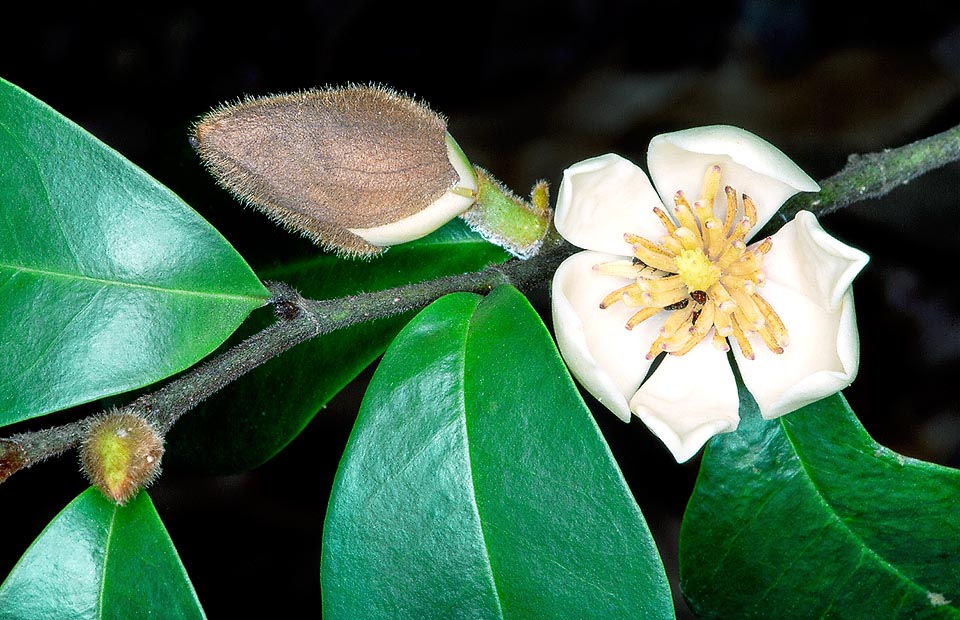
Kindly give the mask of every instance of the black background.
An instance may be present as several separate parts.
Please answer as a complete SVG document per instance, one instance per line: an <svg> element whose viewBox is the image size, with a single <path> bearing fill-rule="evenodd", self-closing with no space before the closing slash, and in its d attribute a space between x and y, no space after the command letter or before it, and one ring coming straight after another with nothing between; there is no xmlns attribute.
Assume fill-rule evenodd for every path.
<svg viewBox="0 0 960 620"><path fill-rule="evenodd" d="M0 76L30 92L105 141L179 194L219 229L256 268L298 242L230 199L203 171L185 139L191 122L216 104L241 97L353 82L379 82L418 96L449 118L449 128L473 162L490 170L521 195L541 177L558 186L562 168L587 157L615 150L644 166L646 144L657 133L710 123L729 123L752 130L780 147L816 179L838 171L848 154L894 147L948 128L960 121L960 9L955 2L912 2L888 11L871 2L776 1L635 3L622 1L494 2L482 4L342 2L196 6L168 1L159 8L21 6L22 15L7 18L0 42ZM859 379L845 394L871 434L881 443L908 455L960 467L960 405L955 384L960 366L957 272L960 244L960 167L954 163L890 194L824 218L828 231L871 254L873 260L855 284L863 354ZM256 471L226 477L171 470L150 490L210 618L319 615L319 550L323 513L334 472L364 387L360 380L336 398L282 454ZM679 466L638 421L626 426L600 408L597 418L649 522L674 583L678 526L696 475L698 460ZM69 455L14 476L0 488L0 573L6 574L42 527L86 485ZM545 290L532 299L549 316Z"/></svg>

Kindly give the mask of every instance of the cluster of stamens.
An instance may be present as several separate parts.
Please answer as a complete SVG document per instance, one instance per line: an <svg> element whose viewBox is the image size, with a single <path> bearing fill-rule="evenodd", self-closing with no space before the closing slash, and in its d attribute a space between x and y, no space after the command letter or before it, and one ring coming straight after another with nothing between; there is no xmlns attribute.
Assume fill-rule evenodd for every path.
<svg viewBox="0 0 960 620"><path fill-rule="evenodd" d="M787 330L780 318L757 290L764 285L763 258L773 245L770 237L747 247L744 240L757 222L757 209L752 199L728 186L724 188L726 209L720 218L715 215L714 204L720 185L721 167L713 164L706 172L700 199L690 204L681 190L674 195L673 219L659 207L653 210L667 232L657 243L627 232L623 237L632 247L633 259L607 262L594 266L600 274L630 278L633 282L610 293L599 303L602 309L619 302L637 309L625 325L628 330L661 312L669 312L646 356L649 360L662 352L683 356L710 335L715 348L729 351L728 337L733 335L746 359L755 359L750 337L759 337L769 350L780 355L788 343ZM737 214L742 204L742 217L737 221Z"/></svg>

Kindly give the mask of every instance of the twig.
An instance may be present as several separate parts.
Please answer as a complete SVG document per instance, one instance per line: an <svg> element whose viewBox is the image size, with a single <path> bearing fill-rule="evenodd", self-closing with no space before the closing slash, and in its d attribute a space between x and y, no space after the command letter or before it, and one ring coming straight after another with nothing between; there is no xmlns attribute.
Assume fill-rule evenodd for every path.
<svg viewBox="0 0 960 620"><path fill-rule="evenodd" d="M577 250L552 233L538 255L526 261L515 261L474 272L331 300L307 300L282 282L269 284L278 321L244 341L157 390L132 402L121 410L143 416L163 434L186 412L233 381L270 359L306 340L356 324L375 320L422 308L443 295L455 292L487 293L498 285L509 283L528 293L549 279L561 261ZM960 159L960 125L947 131L902 147L872 154L852 156L841 171L821 182L822 190L819 194L800 194L789 200L758 236L769 235L804 209L823 215L860 201L881 196L931 170ZM68 424L38 431L22 433L0 440L0 483L15 472L76 447L80 443L92 417Z"/></svg>
<svg viewBox="0 0 960 620"><path fill-rule="evenodd" d="M900 147L862 155L854 154L849 156L846 165L839 172L820 182L821 189L820 193L804 193L796 195L788 201L755 237L762 238L773 233L802 210L808 210L820 217L861 201L880 197L926 173L950 163L960 160L960 124L948 130Z"/></svg>

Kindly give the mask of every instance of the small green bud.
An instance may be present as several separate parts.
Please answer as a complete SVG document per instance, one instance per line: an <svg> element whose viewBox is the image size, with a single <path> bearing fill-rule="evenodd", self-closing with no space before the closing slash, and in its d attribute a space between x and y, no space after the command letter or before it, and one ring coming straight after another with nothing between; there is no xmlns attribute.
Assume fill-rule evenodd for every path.
<svg viewBox="0 0 960 620"><path fill-rule="evenodd" d="M112 412L93 420L89 426L80 451L82 466L87 477L105 496L122 506L142 488L149 485L159 473L160 460L164 450L162 437L150 423L135 414Z"/></svg>
<svg viewBox="0 0 960 620"><path fill-rule="evenodd" d="M243 202L264 212L270 219L328 249L347 255L371 255L382 251L382 247L426 236L470 207L476 197L476 182L472 167L447 131L444 119L419 102L382 87L355 86L249 99L217 109L203 117L193 128L191 142L210 172L219 183Z"/></svg>

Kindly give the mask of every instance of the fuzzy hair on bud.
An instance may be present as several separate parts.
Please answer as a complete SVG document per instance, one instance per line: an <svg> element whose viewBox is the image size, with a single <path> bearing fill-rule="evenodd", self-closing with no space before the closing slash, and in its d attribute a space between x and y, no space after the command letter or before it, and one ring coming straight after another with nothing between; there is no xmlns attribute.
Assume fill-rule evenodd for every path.
<svg viewBox="0 0 960 620"><path fill-rule="evenodd" d="M383 246L423 237L464 211L472 204L476 187L471 167L446 130L446 121L423 104L384 87L352 86L343 88L310 90L289 94L252 98L220 107L201 118L192 129L191 142L207 168L221 186L289 230L300 233L322 247L346 255L375 255Z"/></svg>
<svg viewBox="0 0 960 620"><path fill-rule="evenodd" d="M26 463L26 457L22 446L15 441L7 439L0 439L0 483L4 482L7 478L24 467Z"/></svg>
<svg viewBox="0 0 960 620"><path fill-rule="evenodd" d="M108 498L121 505L133 498L140 489L149 485L159 473L160 461L164 450L162 437L151 424L141 417L131 413L110 412L91 422L81 446L80 454L82 467L88 479Z"/></svg>

